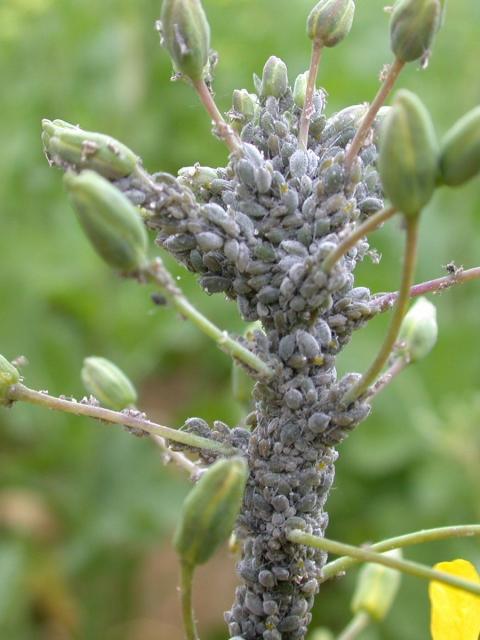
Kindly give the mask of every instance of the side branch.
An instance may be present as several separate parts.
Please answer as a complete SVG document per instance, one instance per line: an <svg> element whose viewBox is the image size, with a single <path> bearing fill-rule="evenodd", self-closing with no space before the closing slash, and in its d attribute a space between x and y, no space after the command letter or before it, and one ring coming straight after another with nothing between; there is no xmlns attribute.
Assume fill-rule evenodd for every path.
<svg viewBox="0 0 480 640"><path fill-rule="evenodd" d="M321 549L330 553L347 555L360 561L380 564L409 575L443 583L458 588L475 595L480 595L480 584L446 573L412 561L403 560L367 549L357 547L312 535L299 530L293 530L288 535L289 541L299 544Z"/></svg>
<svg viewBox="0 0 480 640"><path fill-rule="evenodd" d="M268 378L273 375L273 371L257 356L230 336L227 332L220 329L198 311L185 297L175 284L171 276L164 266L160 258L157 258L150 266L145 274L161 287L162 292L174 308L182 315L190 320L204 333L215 341L220 348L262 376Z"/></svg>
<svg viewBox="0 0 480 640"><path fill-rule="evenodd" d="M464 270L460 268L455 270L455 272L449 275L414 285L410 290L409 296L412 298L425 295L431 293L435 294L443 291L453 286L466 283L473 280L480 279L480 267L475 267L467 270ZM372 301L377 307L380 313L390 310L395 303L399 295L398 291L389 293L379 294Z"/></svg>
<svg viewBox="0 0 480 640"><path fill-rule="evenodd" d="M6 397L9 402L22 401L41 406L54 410L81 416L86 416L109 423L122 425L154 436L158 436L172 442L177 442L191 447L213 451L228 456L234 455L239 453L237 449L203 437L177 430L152 422L141 415L137 415L128 409L123 412L119 412L63 398L57 398L46 393L33 390L21 384L15 384L8 389Z"/></svg>
<svg viewBox="0 0 480 640"><path fill-rule="evenodd" d="M471 537L480 536L480 525L461 525L457 526L451 526L422 530L411 533L389 538L369 546L370 550L378 552L383 552L423 543L462 537ZM356 558L345 556L324 565L322 572L322 577L320 582L324 582L340 574L342 574L360 561Z"/></svg>

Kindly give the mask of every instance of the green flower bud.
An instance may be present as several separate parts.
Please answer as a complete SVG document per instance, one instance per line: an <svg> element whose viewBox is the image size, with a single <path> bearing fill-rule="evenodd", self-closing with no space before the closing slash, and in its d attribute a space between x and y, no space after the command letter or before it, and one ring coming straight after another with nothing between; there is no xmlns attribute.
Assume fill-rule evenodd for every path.
<svg viewBox="0 0 480 640"><path fill-rule="evenodd" d="M0 406L5 403L8 390L11 386L17 383L20 379L20 375L18 371L5 357L0 354Z"/></svg>
<svg viewBox="0 0 480 640"><path fill-rule="evenodd" d="M181 518L174 537L174 545L181 558L182 563L191 567L207 562L221 544L229 537L239 512L248 475L248 469L245 460L241 458L231 458L217 461L206 471L187 497L184 503Z"/></svg>
<svg viewBox="0 0 480 640"><path fill-rule="evenodd" d="M397 95L392 108L385 118L381 136L379 160L379 171L385 193L394 207L408 216L415 217L428 202L434 191L438 169L438 147L435 133L430 116L422 102L412 93L402 89Z"/></svg>
<svg viewBox="0 0 480 640"><path fill-rule="evenodd" d="M81 378L87 392L91 394L97 398L103 406L119 411L134 405L137 401L137 394L134 387L126 375L114 364L105 358L92 356L85 359L83 365L81 372Z"/></svg>
<svg viewBox="0 0 480 640"><path fill-rule="evenodd" d="M113 138L104 134L85 131L62 120L56 120L52 121L46 119L42 120L42 139L46 155L50 162L56 165L77 170L86 169L94 170L109 179L117 179L131 174L137 167L139 159L130 149Z"/></svg>
<svg viewBox="0 0 480 640"><path fill-rule="evenodd" d="M111 266L126 272L134 271L144 266L146 262L147 240L147 234L139 214L135 206L115 187L110 182L93 171L84 171L78 175L71 173L64 174L64 182L82 227L100 256Z"/></svg>
<svg viewBox="0 0 480 640"><path fill-rule="evenodd" d="M161 13L161 30L163 39L162 43L168 51L171 57L176 71L195 81L203 79L207 68L210 50L210 28L202 5L200 0L164 0Z"/></svg>
<svg viewBox="0 0 480 640"><path fill-rule="evenodd" d="M278 98L282 97L285 93L288 87L288 73L286 64L281 59L274 56L271 56L267 61L264 67L263 71L261 87L261 93L262 97L272 96Z"/></svg>
<svg viewBox="0 0 480 640"><path fill-rule="evenodd" d="M408 62L423 58L428 57L433 40L442 23L444 4L443 0L398 0L393 9L390 26L391 48L397 59L403 62Z"/></svg>
<svg viewBox="0 0 480 640"><path fill-rule="evenodd" d="M228 113L229 121L233 129L239 134L247 122L253 121L258 113L259 107L257 95L248 93L245 89L233 91L232 108Z"/></svg>
<svg viewBox="0 0 480 640"><path fill-rule="evenodd" d="M408 358L410 362L415 362L427 356L435 345L437 340L438 330L436 318L436 307L424 297L418 299L405 316L402 323L399 335L400 353L404 353Z"/></svg>
<svg viewBox="0 0 480 640"><path fill-rule="evenodd" d="M332 47L336 45L348 35L351 29L353 21L355 9L355 5L354 0L320 0L312 10L309 15L307 21L307 35L312 40L320 41L323 46Z"/></svg>
<svg viewBox="0 0 480 640"><path fill-rule="evenodd" d="M293 96L295 104L300 108L303 108L305 103L307 86L308 81L309 71L307 71L297 76L295 81L293 91Z"/></svg>
<svg viewBox="0 0 480 640"><path fill-rule="evenodd" d="M335 640L335 636L333 634L329 629L322 627L313 630L309 636L309 640Z"/></svg>
<svg viewBox="0 0 480 640"><path fill-rule="evenodd" d="M353 613L366 612L375 620L380 621L385 618L393 603L398 591L401 580L401 574L397 571L381 565L372 563L369 563L364 565L359 574L351 605ZM385 553L384 555L399 558L403 557L400 550L394 550Z"/></svg>
<svg viewBox="0 0 480 640"><path fill-rule="evenodd" d="M442 182L449 186L459 186L465 183L480 173L480 105L462 117L446 134L441 144L440 153L440 169Z"/></svg>

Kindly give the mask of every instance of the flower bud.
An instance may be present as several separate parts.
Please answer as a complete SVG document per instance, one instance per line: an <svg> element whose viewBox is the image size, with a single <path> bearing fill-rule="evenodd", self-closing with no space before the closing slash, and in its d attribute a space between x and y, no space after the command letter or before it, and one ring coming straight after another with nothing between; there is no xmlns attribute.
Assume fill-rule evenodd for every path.
<svg viewBox="0 0 480 640"><path fill-rule="evenodd" d="M274 56L271 56L267 61L264 67L263 72L261 86L261 93L262 97L272 96L278 98L282 97L285 93L288 87L288 73L286 64L281 59Z"/></svg>
<svg viewBox="0 0 480 640"><path fill-rule="evenodd" d="M241 458L231 458L217 461L204 473L196 485L191 491L184 502L181 518L174 537L174 545L181 558L182 563L191 567L207 562L217 549L230 535L241 506L245 487L248 475L248 469L245 460Z"/></svg>
<svg viewBox="0 0 480 640"><path fill-rule="evenodd" d="M122 193L107 180L93 171L84 171L78 175L71 173L64 174L64 182L82 227L100 256L111 266L127 272L137 270L146 264L147 234L137 209Z"/></svg>
<svg viewBox="0 0 480 640"><path fill-rule="evenodd" d="M400 353L404 353L408 358L410 362L414 362L426 357L435 345L437 340L438 330L436 318L436 309L434 305L425 298L421 297L415 303L404 317L399 334L400 349Z"/></svg>
<svg viewBox="0 0 480 640"><path fill-rule="evenodd" d="M0 354L0 406L5 403L6 398L8 390L11 386L17 383L20 379L20 375L18 371L5 357Z"/></svg>
<svg viewBox="0 0 480 640"><path fill-rule="evenodd" d="M203 188L209 189L213 180L218 177L216 169L210 167L202 166L197 163L193 166L181 168L178 172L178 181L181 185L189 188L196 193Z"/></svg>
<svg viewBox="0 0 480 640"><path fill-rule="evenodd" d="M335 637L332 632L328 629L321 627L323 628L318 628L313 630L309 637L309 640L335 640Z"/></svg>
<svg viewBox="0 0 480 640"><path fill-rule="evenodd" d="M295 104L300 108L303 108L305 103L307 86L308 82L309 70L297 76L295 81L293 91L293 96Z"/></svg>
<svg viewBox="0 0 480 640"><path fill-rule="evenodd" d="M442 24L444 0L398 0L393 8L390 25L391 47L397 59L403 62L409 62L428 56L434 37Z"/></svg>
<svg viewBox="0 0 480 640"><path fill-rule="evenodd" d="M349 33L352 26L355 9L355 5L354 0L320 0L312 10L309 15L307 21L307 34L310 39L318 41L324 46L329 47L333 47L346 37Z"/></svg>
<svg viewBox="0 0 480 640"><path fill-rule="evenodd" d="M462 117L446 134L441 144L440 153L440 169L442 182L449 186L459 186L465 183L480 173L480 105Z"/></svg>
<svg viewBox="0 0 480 640"><path fill-rule="evenodd" d="M195 81L203 79L208 62L210 50L210 28L202 5L200 0L164 0L161 13L161 28L163 40L163 44L170 54L176 71Z"/></svg>
<svg viewBox="0 0 480 640"><path fill-rule="evenodd" d="M233 90L232 105L235 112L241 115L245 118L245 121L252 121L258 109L258 102L256 94L250 94L247 90L243 89L241 90Z"/></svg>
<svg viewBox="0 0 480 640"><path fill-rule="evenodd" d="M380 621L385 618L393 603L398 591L401 580L401 574L397 571L381 565L372 563L367 563L360 571L351 605L353 613L366 612L375 620ZM401 558L402 555L400 550L395 550L384 553L384 555L397 558Z"/></svg>
<svg viewBox="0 0 480 640"><path fill-rule="evenodd" d="M392 108L385 118L381 134L379 161L379 171L385 193L394 207L408 216L413 217L417 216L430 199L434 191L438 169L438 147L431 117L422 102L412 93L402 89L397 95Z"/></svg>
<svg viewBox="0 0 480 640"><path fill-rule="evenodd" d="M42 139L46 155L50 162L56 165L77 170L86 169L94 170L109 179L117 179L131 174L137 167L139 159L130 149L110 136L99 133L85 131L64 121L58 119L53 121L45 119L42 122Z"/></svg>
<svg viewBox="0 0 480 640"><path fill-rule="evenodd" d="M91 394L97 398L103 406L119 411L134 405L137 401L137 394L135 389L126 375L114 364L105 358L92 356L85 359L81 373L81 378L87 392Z"/></svg>

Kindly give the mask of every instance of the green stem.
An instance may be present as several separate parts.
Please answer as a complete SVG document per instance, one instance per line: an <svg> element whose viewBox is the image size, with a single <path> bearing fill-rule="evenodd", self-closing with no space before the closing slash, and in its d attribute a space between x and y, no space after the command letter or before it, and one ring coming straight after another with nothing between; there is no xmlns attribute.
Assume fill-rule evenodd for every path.
<svg viewBox="0 0 480 640"><path fill-rule="evenodd" d="M390 67L381 87L378 92L374 100L371 104L368 111L364 117L360 126L347 150L345 158L345 164L348 171L351 167L353 161L357 155L370 129L379 110L384 104L405 64L406 63L396 59Z"/></svg>
<svg viewBox="0 0 480 640"><path fill-rule="evenodd" d="M299 145L302 149L306 150L308 145L308 137L310 122L313 110L313 98L317 76L323 48L323 43L319 40L314 40L312 46L311 58L304 105L301 116L298 139Z"/></svg>
<svg viewBox="0 0 480 640"><path fill-rule="evenodd" d="M186 636L186 640L199 640L196 628L192 600L193 567L182 562L181 567L181 601L183 622Z"/></svg>
<svg viewBox="0 0 480 640"><path fill-rule="evenodd" d="M382 391L410 364L410 360L405 357L398 357L387 370L370 389L369 400L373 399L375 397Z"/></svg>
<svg viewBox="0 0 480 640"><path fill-rule="evenodd" d="M469 537L480 536L480 525L460 525L428 529L390 538L368 546L372 551L383 552L418 544L435 541L461 537ZM351 557L342 557L325 565L322 570L322 583L344 572L356 564L358 560Z"/></svg>
<svg viewBox="0 0 480 640"><path fill-rule="evenodd" d="M376 358L368 370L357 383L344 395L342 402L347 406L364 394L371 384L375 382L388 360L397 340L403 318L407 310L409 302L410 290L413 280L416 261L418 233L418 216L414 217L405 217L407 235L401 286L394 314L385 340Z"/></svg>
<svg viewBox="0 0 480 640"><path fill-rule="evenodd" d="M432 581L437 581L463 590L476 595L480 595L480 584L434 569L418 563L384 555L369 549L356 547L306 533L299 530L293 530L286 535L291 542L324 550L330 553L341 555L347 555L360 561L380 564L413 576L422 578Z"/></svg>
<svg viewBox="0 0 480 640"><path fill-rule="evenodd" d="M150 276L153 281L160 286L164 295L171 304L180 314L193 322L201 331L214 340L221 349L244 364L263 377L268 378L273 375L273 371L259 358L249 350L216 326L195 308L185 297L175 284L171 276L166 270L160 258L156 258L148 267L145 275Z"/></svg>
<svg viewBox="0 0 480 640"><path fill-rule="evenodd" d="M322 265L322 269L327 272L331 270L339 260L365 236L379 228L382 224L393 216L398 211L393 207L388 207L377 212L360 225L351 233L342 240L335 250L330 253L325 259Z"/></svg>
<svg viewBox="0 0 480 640"><path fill-rule="evenodd" d="M337 640L355 640L361 632L367 628L371 622L371 618L367 612L363 611L359 611L354 617L345 629L340 634L337 638Z"/></svg>
<svg viewBox="0 0 480 640"><path fill-rule="evenodd" d="M81 416L86 416L109 423L122 425L164 438L169 441L176 442L199 449L204 449L217 452L229 456L238 454L238 450L206 438L157 424L137 415L126 412L118 412L101 407L82 403L64 398L57 398L46 393L33 390L21 384L15 384L7 391L7 398L11 401L22 401L41 406L54 410Z"/></svg>
<svg viewBox="0 0 480 640"><path fill-rule="evenodd" d="M242 143L239 137L224 119L217 106L208 87L203 79L193 82L193 85L203 105L213 121L215 129L219 137L224 140L231 152L237 154L241 152L242 148Z"/></svg>

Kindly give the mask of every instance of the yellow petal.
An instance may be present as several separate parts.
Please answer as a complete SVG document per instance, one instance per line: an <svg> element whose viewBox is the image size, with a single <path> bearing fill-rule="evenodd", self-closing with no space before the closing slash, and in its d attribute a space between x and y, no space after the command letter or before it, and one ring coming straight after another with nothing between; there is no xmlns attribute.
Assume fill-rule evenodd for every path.
<svg viewBox="0 0 480 640"><path fill-rule="evenodd" d="M480 597L450 586L437 582L431 582L429 586L429 593L431 604L431 631L433 640L479 640L480 630ZM467 579L473 582L480 583L480 577L475 568L470 562L461 559L450 562L442 562L435 565L434 569Z"/></svg>

